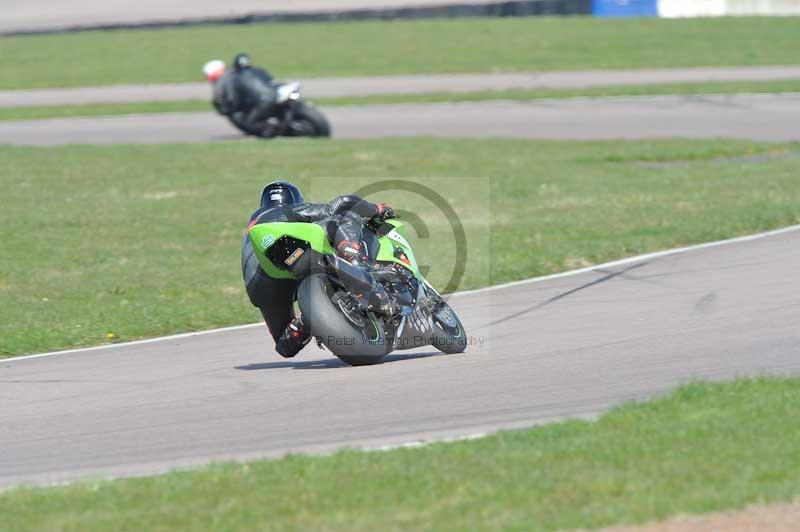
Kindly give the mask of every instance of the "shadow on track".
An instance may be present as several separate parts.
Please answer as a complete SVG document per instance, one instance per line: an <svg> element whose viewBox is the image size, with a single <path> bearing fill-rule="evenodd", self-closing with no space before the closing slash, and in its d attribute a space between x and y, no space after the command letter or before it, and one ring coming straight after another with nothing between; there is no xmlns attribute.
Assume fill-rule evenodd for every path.
<svg viewBox="0 0 800 532"><path fill-rule="evenodd" d="M352 368L337 358L328 358L305 361L289 361L291 360L262 363L249 364L235 367L235 369L247 371L291 368L296 370L313 369L323 369ZM444 354L437 351L421 353L388 355L378 365L397 362L401 362L442 355Z"/></svg>

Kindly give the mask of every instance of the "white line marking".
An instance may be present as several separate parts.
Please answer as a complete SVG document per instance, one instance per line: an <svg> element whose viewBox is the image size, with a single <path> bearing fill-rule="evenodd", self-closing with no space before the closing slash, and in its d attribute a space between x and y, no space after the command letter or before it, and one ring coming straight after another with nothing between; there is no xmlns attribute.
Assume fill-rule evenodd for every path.
<svg viewBox="0 0 800 532"><path fill-rule="evenodd" d="M185 333L139 340L109 344L83 348L78 348L53 352L14 357L4 359L0 357L0 363L23 360L74 353L85 352L140 345L165 341L187 338L221 332L225 332L246 329L256 327L263 324L263 322L254 323Z"/></svg>
<svg viewBox="0 0 800 532"><path fill-rule="evenodd" d="M726 245L747 242L779 235L800 230L800 224L775 230L717 241L660 251L626 258L569 271L470 290L453 293L451 297L468 295L503 289L511 287L542 282L555 279L583 274L601 268L606 268L629 264L646 260ZM240 330L262 326L262 322L206 330L113 344L108 344L85 348L80 348L8 358L0 358L0 363L4 363L60 355L140 345L165 341L175 340L216 333Z"/></svg>
<svg viewBox="0 0 800 532"><path fill-rule="evenodd" d="M587 273L602 268L614 267L687 252L756 240L779 235L796 231L800 231L800 224L775 230L738 237L655 252L620 259L579 269L573 270L537 277L453 293L450 297L466 295L502 289L521 285L530 284Z"/></svg>

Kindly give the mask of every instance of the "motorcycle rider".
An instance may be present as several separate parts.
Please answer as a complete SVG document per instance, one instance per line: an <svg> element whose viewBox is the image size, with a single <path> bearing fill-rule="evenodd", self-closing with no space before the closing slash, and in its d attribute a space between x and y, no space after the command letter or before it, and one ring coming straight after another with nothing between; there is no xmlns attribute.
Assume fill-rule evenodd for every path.
<svg viewBox="0 0 800 532"><path fill-rule="evenodd" d="M213 60L208 62L204 65L202 70L205 77L212 87L212 103L216 111L220 114L226 116L230 115L234 112L236 105L235 94L233 88L233 74L226 69L226 64L221 60Z"/></svg>
<svg viewBox="0 0 800 532"><path fill-rule="evenodd" d="M265 69L253 66L249 55L245 53L239 53L233 58L234 80L234 87L237 103L237 109L243 112L242 121L246 129L262 136L268 136L270 126L266 124L266 120L270 115L275 105L277 98L277 90L273 84L273 77Z"/></svg>
<svg viewBox="0 0 800 532"><path fill-rule="evenodd" d="M230 117L239 127L253 135L269 136L270 128L266 121L274 109L277 97L277 90L273 83L272 75L262 68L253 66L249 54L239 53L233 59L231 72L226 69L224 62L217 60L206 63L203 69L206 78L213 86L212 102L215 108L220 114Z"/></svg>
<svg viewBox="0 0 800 532"><path fill-rule="evenodd" d="M244 129L245 127L243 120L244 113L237 111L238 103L234 84L235 82L235 76L233 71L227 70L225 63L221 60L213 60L206 63L203 68L203 72L206 78L212 86L212 103L216 111L221 115L226 116L239 127Z"/></svg>
<svg viewBox="0 0 800 532"><path fill-rule="evenodd" d="M293 357L309 342L311 334L304 330L301 318L294 316L293 304L298 281L270 278L260 266L248 233L255 224L273 222L314 222L325 228L338 254L352 263L365 264L369 261L364 243L364 223L370 219L383 220L394 217L393 209L386 203L375 204L353 195L338 196L326 204L306 203L299 188L288 181L275 181L267 185L262 191L260 207L252 214L244 236L242 248L242 267L244 283L251 303L259 309L276 344L276 350L285 358Z"/></svg>

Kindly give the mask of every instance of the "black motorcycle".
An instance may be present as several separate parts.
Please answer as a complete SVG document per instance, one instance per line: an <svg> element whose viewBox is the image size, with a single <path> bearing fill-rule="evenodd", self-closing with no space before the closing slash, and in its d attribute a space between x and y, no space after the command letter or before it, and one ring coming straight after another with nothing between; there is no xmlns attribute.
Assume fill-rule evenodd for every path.
<svg viewBox="0 0 800 532"><path fill-rule="evenodd" d="M300 94L300 86L298 82L280 83L275 86L277 93L275 111L265 121L264 126L257 135L243 124L243 112L235 112L226 116L232 124L245 134L268 138L283 136L290 137L331 137L331 128L327 119L313 103L305 101Z"/></svg>

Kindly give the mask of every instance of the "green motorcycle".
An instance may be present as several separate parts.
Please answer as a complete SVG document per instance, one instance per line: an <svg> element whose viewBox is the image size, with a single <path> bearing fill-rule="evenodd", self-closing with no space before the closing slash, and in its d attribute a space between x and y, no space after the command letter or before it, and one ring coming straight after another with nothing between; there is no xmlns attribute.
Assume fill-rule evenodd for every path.
<svg viewBox="0 0 800 532"><path fill-rule="evenodd" d="M335 252L324 229L314 223L276 222L257 224L251 228L249 235L259 262L266 275L278 279L294 279L298 281L296 297L306 327L320 346L324 346L350 366L376 364L391 351L431 346L447 354L464 352L468 340L462 324L452 308L423 276L405 234L404 223L394 219L381 223L369 223L363 234L371 265L357 265L340 258Z"/></svg>

